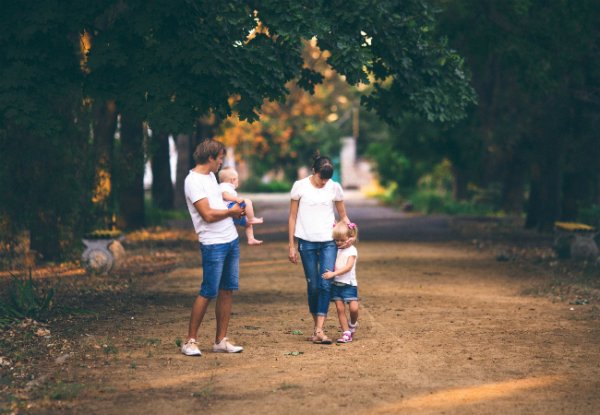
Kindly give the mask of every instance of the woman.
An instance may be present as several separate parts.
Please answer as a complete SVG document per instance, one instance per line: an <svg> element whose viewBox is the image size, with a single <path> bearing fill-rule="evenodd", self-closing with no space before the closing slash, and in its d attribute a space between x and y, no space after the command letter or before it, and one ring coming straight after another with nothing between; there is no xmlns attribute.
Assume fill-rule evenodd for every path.
<svg viewBox="0 0 600 415"><path fill-rule="evenodd" d="M338 213L340 220L346 223L351 223L346 213L343 197L343 192L340 184L332 180L333 170L333 164L329 158L318 156L314 161L312 169L313 174L304 179L295 182L291 191L291 202L288 223L289 245L289 261L297 265L298 259L294 238L298 238L298 249L306 278L309 310L314 320L314 332L311 339L314 343L323 344L331 344L331 340L323 333L323 326L328 311L330 299L331 280L324 279L320 276L328 270L333 271L338 247L332 239L332 227L335 222L334 206Z"/></svg>

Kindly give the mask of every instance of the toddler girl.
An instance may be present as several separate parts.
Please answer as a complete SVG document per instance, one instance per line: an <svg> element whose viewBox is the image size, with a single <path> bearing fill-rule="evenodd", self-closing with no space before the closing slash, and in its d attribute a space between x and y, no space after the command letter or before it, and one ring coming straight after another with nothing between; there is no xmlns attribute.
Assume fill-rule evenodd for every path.
<svg viewBox="0 0 600 415"><path fill-rule="evenodd" d="M337 222L334 227L332 236L338 248L334 271L326 270L322 277L326 279L330 279L334 278L331 289L331 298L335 303L338 314L340 325L343 332L342 337L337 340L338 343L347 343L352 341L353 334L358 326L358 300L356 270L357 249L353 244L356 240L358 232L357 226L353 223ZM345 303L348 303L350 322L346 316Z"/></svg>

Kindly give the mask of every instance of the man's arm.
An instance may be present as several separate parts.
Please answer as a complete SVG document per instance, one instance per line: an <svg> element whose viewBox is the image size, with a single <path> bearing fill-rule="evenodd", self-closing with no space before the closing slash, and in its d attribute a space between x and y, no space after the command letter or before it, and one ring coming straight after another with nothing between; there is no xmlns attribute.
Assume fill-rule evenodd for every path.
<svg viewBox="0 0 600 415"><path fill-rule="evenodd" d="M245 210L237 204L233 206L229 209L214 209L210 207L209 203L208 198L204 198L195 202L194 206L201 216L206 222L211 223L215 222L231 217L240 218L245 212Z"/></svg>
<svg viewBox="0 0 600 415"><path fill-rule="evenodd" d="M223 199L227 201L232 201L238 203L242 203L244 200L241 198L239 198L228 192L224 191L223 190L222 195Z"/></svg>

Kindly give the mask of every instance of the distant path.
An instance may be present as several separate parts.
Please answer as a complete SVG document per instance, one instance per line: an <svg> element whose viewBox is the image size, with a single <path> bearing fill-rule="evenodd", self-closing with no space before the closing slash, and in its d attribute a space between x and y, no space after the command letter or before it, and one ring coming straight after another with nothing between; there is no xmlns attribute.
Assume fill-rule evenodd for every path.
<svg viewBox="0 0 600 415"><path fill-rule="evenodd" d="M448 216L422 216L406 213L394 208L380 205L377 200L365 198L357 191L345 191L345 203L350 219L359 225L360 233L359 237L361 241L411 241L415 242L424 241L438 242L456 240L461 238L448 226ZM256 204L258 215L265 217L265 224L256 227L255 231L264 241L287 240L287 223L290 200L289 193L279 193L277 194L246 194Z"/></svg>

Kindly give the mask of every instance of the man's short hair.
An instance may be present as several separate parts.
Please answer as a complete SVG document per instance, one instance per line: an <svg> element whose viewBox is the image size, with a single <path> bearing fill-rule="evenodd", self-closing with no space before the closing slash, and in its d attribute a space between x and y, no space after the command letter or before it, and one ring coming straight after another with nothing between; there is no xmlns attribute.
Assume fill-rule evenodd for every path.
<svg viewBox="0 0 600 415"><path fill-rule="evenodd" d="M193 154L194 161L198 164L206 164L210 158L216 159L220 154L225 153L225 148L224 144L216 140L212 139L206 139L199 143L196 148Z"/></svg>

